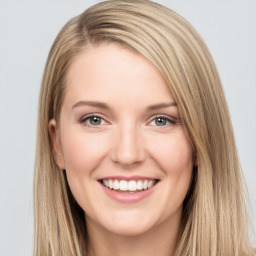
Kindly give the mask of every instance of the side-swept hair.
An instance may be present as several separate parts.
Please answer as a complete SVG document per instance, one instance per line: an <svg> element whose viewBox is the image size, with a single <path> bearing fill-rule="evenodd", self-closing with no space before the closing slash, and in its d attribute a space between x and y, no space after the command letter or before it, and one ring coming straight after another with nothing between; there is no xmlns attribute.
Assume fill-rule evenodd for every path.
<svg viewBox="0 0 256 256"><path fill-rule="evenodd" d="M245 204L245 189L239 163L229 114L221 83L215 65L209 52L202 39L191 25L183 18L174 12L160 5L147 0L113 0L97 4L71 20L64 26L56 38L49 53L42 80L39 104L37 144L34 183L34 218L35 222L34 237L34 256L85 256L87 248L87 237L86 224L83 212L72 196L66 180L65 171L59 169L54 161L48 129L49 120L55 118L58 122L63 99L65 95L65 77L72 60L82 51L89 47L107 43L117 44L139 53L148 59L160 72L168 85L176 101L184 127L194 149L197 165L194 171L192 184L183 206L183 214L178 243L175 256L230 256L253 255L253 251L248 239L247 222L247 216Z"/></svg>

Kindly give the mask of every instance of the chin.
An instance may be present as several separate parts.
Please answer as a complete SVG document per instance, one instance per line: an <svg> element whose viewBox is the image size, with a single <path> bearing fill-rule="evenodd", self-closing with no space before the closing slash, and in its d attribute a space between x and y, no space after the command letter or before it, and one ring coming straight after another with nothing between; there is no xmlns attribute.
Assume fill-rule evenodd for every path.
<svg viewBox="0 0 256 256"><path fill-rule="evenodd" d="M123 236L137 236L142 235L148 232L154 228L154 226L156 226L158 222L156 216L148 216L150 215L143 213L145 212L139 212L135 211L128 213L124 211L125 212L119 212L115 214L113 214L107 218L105 217L104 221L100 224L105 227L104 228L112 233Z"/></svg>
<svg viewBox="0 0 256 256"><path fill-rule="evenodd" d="M135 236L139 236L145 234L150 231L152 227L151 227L147 225L136 225L125 224L115 223L115 225L110 227L107 227L108 231L110 231L110 232L120 236L126 236L130 237Z"/></svg>

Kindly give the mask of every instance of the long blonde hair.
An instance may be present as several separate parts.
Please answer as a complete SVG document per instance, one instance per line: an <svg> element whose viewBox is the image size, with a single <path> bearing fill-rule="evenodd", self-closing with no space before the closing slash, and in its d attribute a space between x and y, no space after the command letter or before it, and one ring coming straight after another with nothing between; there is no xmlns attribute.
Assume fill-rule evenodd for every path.
<svg viewBox="0 0 256 256"><path fill-rule="evenodd" d="M182 119L183 124L194 148L197 165L194 169L192 184L184 203L182 220L177 248L175 256L230 256L253 255L253 250L249 242L247 227L248 223L245 202L245 189L239 163L230 119L221 83L215 65L207 48L195 29L183 18L174 12L160 5L147 0L113 0L100 3L88 9L78 16L70 20L59 33L53 44L48 57L42 81L39 104L37 145L34 184L34 256L86 256L87 242L87 232L83 211L75 201L69 189L65 175L65 171L60 170L55 163L52 152L48 126L49 120L54 118L58 121L63 99L65 95L65 76L72 61L77 55L88 46L101 44L106 42L119 44L146 57L161 73L169 86L178 106Z"/></svg>

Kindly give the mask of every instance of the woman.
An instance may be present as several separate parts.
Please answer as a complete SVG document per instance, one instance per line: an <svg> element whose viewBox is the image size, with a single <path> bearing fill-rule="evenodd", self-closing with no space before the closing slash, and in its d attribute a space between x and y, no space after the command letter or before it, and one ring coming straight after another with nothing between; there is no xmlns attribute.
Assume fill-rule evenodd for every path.
<svg viewBox="0 0 256 256"><path fill-rule="evenodd" d="M187 21L172 11L155 3L143 0L135 1L119 1L115 0L101 3L90 8L67 23L57 37L50 51L43 77L40 96L36 163L34 187L35 193L35 232L34 255L160 255L255 255L248 239L246 210L244 199L244 187L240 169L230 120L220 80L212 59L203 41Z"/></svg>

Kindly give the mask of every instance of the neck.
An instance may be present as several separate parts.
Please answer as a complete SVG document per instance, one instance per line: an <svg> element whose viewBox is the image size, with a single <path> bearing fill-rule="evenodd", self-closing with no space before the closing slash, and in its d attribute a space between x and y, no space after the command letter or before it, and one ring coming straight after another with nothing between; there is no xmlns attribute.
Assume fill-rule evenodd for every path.
<svg viewBox="0 0 256 256"><path fill-rule="evenodd" d="M179 228L179 221L171 221L168 223L165 222L153 228L145 233L133 236L129 236L117 234L111 232L106 230L102 230L97 224L87 220L87 225L89 238L88 249L88 256L114 256L126 256L130 255L137 256L173 256L176 246L177 239Z"/></svg>

